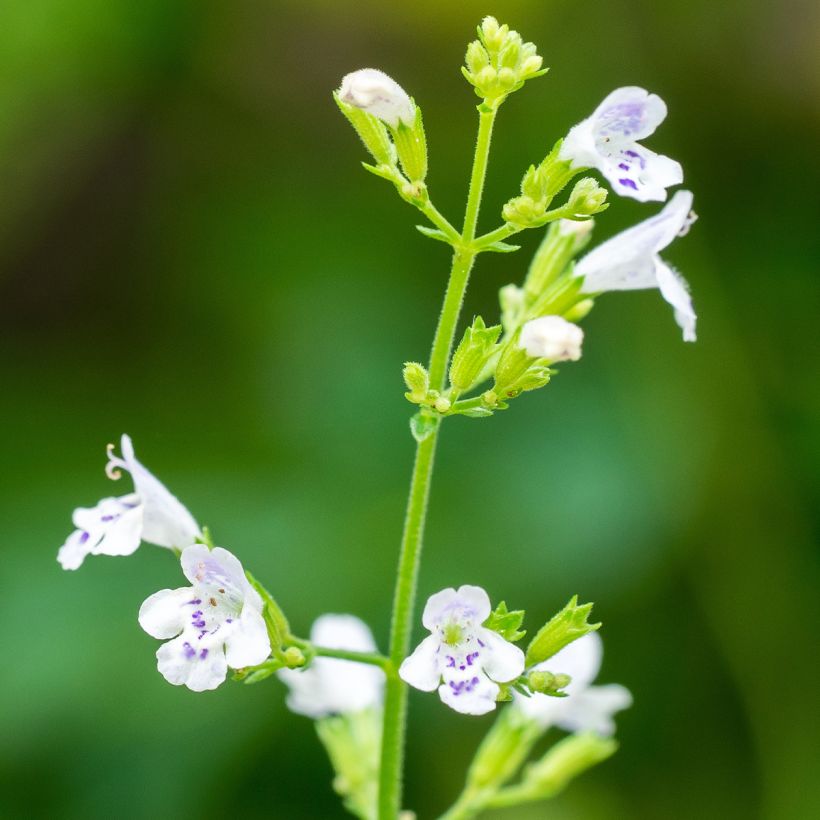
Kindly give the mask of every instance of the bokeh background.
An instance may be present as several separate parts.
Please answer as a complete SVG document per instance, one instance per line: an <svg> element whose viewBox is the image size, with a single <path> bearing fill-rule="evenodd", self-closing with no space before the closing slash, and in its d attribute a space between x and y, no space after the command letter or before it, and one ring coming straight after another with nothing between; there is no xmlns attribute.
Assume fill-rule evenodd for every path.
<svg viewBox="0 0 820 820"><path fill-rule="evenodd" d="M464 47L482 15L494 13L537 43L553 71L509 100L499 120L481 225L491 229L526 168L617 85L641 84L664 95L671 115L650 146L683 161L701 221L666 254L690 279L701 319L698 344L686 346L658 293L612 294L589 315L584 360L488 422L455 419L445 427L434 485L420 593L470 581L528 612L531 629L576 593L596 603L608 651L600 680L628 685L636 704L618 720L622 751L550 804L505 813L508 818L806 818L820 815L817 688L818 373L816 367L820 204L820 7L810 0L652 0L443 2L211 2L34 0L1 3L0 49L0 376L3 671L0 675L0 814L10 818L341 817L327 762L306 719L287 713L278 681L198 695L165 684L154 669L155 641L140 631L135 616L143 597L182 578L166 552L145 546L132 559L92 559L77 573L61 572L54 555L70 529L70 510L113 491L103 474L104 446L127 430L143 460L271 587L302 634L321 611L352 611L371 623L383 649L412 449L399 365L426 357L445 281L447 250L412 229L421 218L358 164L367 157L329 97L344 72L370 64L388 70L423 104L431 153L430 189L442 210L457 221L465 196L477 101L458 73ZM427 819L446 807L490 718L465 719L417 692L412 700L406 802ZM481 256L465 311L494 318L498 287L521 278L538 237L533 231L518 254ZM618 200L599 222L599 239L648 215L657 207Z"/></svg>

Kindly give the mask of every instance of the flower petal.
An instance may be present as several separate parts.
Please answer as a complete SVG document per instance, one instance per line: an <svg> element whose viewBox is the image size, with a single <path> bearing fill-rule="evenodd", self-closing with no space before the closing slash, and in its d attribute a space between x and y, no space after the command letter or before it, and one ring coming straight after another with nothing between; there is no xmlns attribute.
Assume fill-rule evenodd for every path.
<svg viewBox="0 0 820 820"><path fill-rule="evenodd" d="M555 719L556 724L568 731L591 731L604 736L612 735L615 731L614 713L629 707L632 703L631 692L619 684L610 684L590 687L579 693L566 699L567 709Z"/></svg>
<svg viewBox="0 0 820 820"><path fill-rule="evenodd" d="M500 689L498 685L479 672L466 677L453 677L444 681L438 689L440 698L446 705L463 714L480 715L493 711L496 707L496 698Z"/></svg>
<svg viewBox="0 0 820 820"><path fill-rule="evenodd" d="M570 675L573 681L563 690L570 695L588 687L596 677L600 669L603 655L603 643L597 632L591 632L567 645L552 657L536 666L536 670L543 670Z"/></svg>
<svg viewBox="0 0 820 820"><path fill-rule="evenodd" d="M416 112L415 107L403 88L385 73L377 69L366 68L349 73L342 80L339 95L344 102L357 107L377 117L392 127L396 129L401 121L409 127L414 124Z"/></svg>
<svg viewBox="0 0 820 820"><path fill-rule="evenodd" d="M683 277L668 265L660 257L656 257L656 275L659 288L663 297L674 309L675 320L683 331L683 340L689 342L696 342L696 316L687 284Z"/></svg>
<svg viewBox="0 0 820 820"><path fill-rule="evenodd" d="M165 589L155 593L145 600L139 609L138 620L141 627L150 635L155 638L162 639L172 638L180 634L187 622L187 618L192 600L196 596L193 588L180 588L175 590Z"/></svg>
<svg viewBox="0 0 820 820"><path fill-rule="evenodd" d="M180 560L183 572L190 582L195 585L206 585L225 589L225 595L232 600L238 611L243 605L249 605L261 612L262 608L262 599L248 581L241 563L230 551L220 547L209 549L205 544L193 544L183 550Z"/></svg>
<svg viewBox="0 0 820 820"><path fill-rule="evenodd" d="M616 89L605 98L593 114L596 132L602 136L634 142L652 135L667 116L667 105L657 94L652 94L640 87L629 86Z"/></svg>
<svg viewBox="0 0 820 820"><path fill-rule="evenodd" d="M598 167L617 193L642 202L651 201L664 201L667 197L667 188L679 184L683 181L683 172L681 164L668 157L656 153L633 142L599 162Z"/></svg>
<svg viewBox="0 0 820 820"><path fill-rule="evenodd" d="M79 529L72 532L64 543L59 549L57 559L64 570L75 570L79 568L83 562L85 557L90 553L92 544L90 540L89 532Z"/></svg>
<svg viewBox="0 0 820 820"><path fill-rule="evenodd" d="M457 591L453 588L447 588L430 596L425 606L422 617L422 622L425 628L431 631L435 629L444 614L453 604L457 598Z"/></svg>
<svg viewBox="0 0 820 820"><path fill-rule="evenodd" d="M136 459L130 436L123 434L121 441L121 447L125 464L133 479L136 490L145 508L143 528L143 540L164 547L182 549L193 543L200 534L199 526L191 514L167 488Z"/></svg>
<svg viewBox="0 0 820 820"><path fill-rule="evenodd" d="M268 658L271 652L271 647L268 632L262 614L246 602L239 619L228 626L234 626L227 634L225 641L226 657L228 665L233 668L238 668L259 664Z"/></svg>
<svg viewBox="0 0 820 820"><path fill-rule="evenodd" d="M461 585L457 592L458 598L470 609L474 612L474 618L477 624L483 623L489 616L492 610L491 602L487 593L483 588L477 586L467 585Z"/></svg>
<svg viewBox="0 0 820 820"><path fill-rule="evenodd" d="M215 689L225 680L227 673L227 663L220 643L202 641L195 644L191 635L184 633L178 637L162 645L157 651L158 670L168 682L174 685L185 685L194 692Z"/></svg>
<svg viewBox="0 0 820 820"><path fill-rule="evenodd" d="M487 644L487 651L482 652L481 659L482 668L493 681L504 682L512 681L523 673L525 665L525 656L521 649L503 638L499 634L488 629L482 628L477 633L480 640Z"/></svg>
<svg viewBox="0 0 820 820"><path fill-rule="evenodd" d="M311 630L311 642L317 645L335 649L346 649L356 651L368 652L376 650L376 645L372 633L367 625L360 619L352 615L328 613L323 615L316 619Z"/></svg>
<svg viewBox="0 0 820 820"><path fill-rule="evenodd" d="M608 291L652 288L658 286L655 264L655 258L658 252L669 245L687 223L692 204L692 193L684 190L677 192L665 207L657 214L608 240L583 257L575 267L575 275L584 277L583 293L599 293Z"/></svg>
<svg viewBox="0 0 820 820"><path fill-rule="evenodd" d="M437 655L439 648L439 640L437 636L431 635L424 639L410 656L404 660L399 669L399 676L408 684L423 691L434 691L439 684L441 677L437 662Z"/></svg>
<svg viewBox="0 0 820 820"><path fill-rule="evenodd" d="M140 505L124 512L106 525L100 533L91 532L92 540L96 534L100 538L90 551L94 555L124 556L133 554L140 545L143 526L143 510Z"/></svg>

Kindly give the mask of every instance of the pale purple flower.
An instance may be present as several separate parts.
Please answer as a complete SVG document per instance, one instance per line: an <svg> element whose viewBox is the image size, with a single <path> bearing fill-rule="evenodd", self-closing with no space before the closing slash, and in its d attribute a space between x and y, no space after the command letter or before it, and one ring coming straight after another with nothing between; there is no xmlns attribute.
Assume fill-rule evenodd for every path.
<svg viewBox="0 0 820 820"><path fill-rule="evenodd" d="M642 201L664 201L667 195L666 189L683 181L682 166L676 161L645 148L638 141L651 135L666 117L667 107L662 98L639 87L622 87L609 94L590 117L573 127L563 141L559 154L562 159L571 160L574 168L597 168L607 179L616 193Z"/></svg>
<svg viewBox="0 0 820 820"><path fill-rule="evenodd" d="M423 624L431 633L401 665L399 675L408 684L423 691L438 690L441 700L456 711L466 714L481 715L495 709L500 688L497 682L508 682L517 678L524 670L524 656L521 650L495 632L481 626L491 613L491 604L486 591L476 586L463 585L457 590L449 588L435 594L428 599L422 618Z"/></svg>
<svg viewBox="0 0 820 820"><path fill-rule="evenodd" d="M575 275L584 277L582 292L592 294L610 291L658 288L662 296L673 308L676 321L682 329L684 341L696 341L696 318L687 282L658 255L678 236L685 234L692 222L691 210L693 197L690 191L681 190L677 192L665 207L657 214L608 240L580 259L574 270Z"/></svg>
<svg viewBox="0 0 820 820"><path fill-rule="evenodd" d="M134 492L123 496L103 498L94 508L77 508L73 514L73 523L76 528L58 552L58 560L64 569L71 570L79 568L87 555L131 555L143 541L167 548L182 549L195 542L200 534L200 528L190 512L136 459L130 437L123 434L121 441L122 459L113 454L113 445L109 445L106 472L110 479L120 479L122 469L129 472L134 484Z"/></svg>
<svg viewBox="0 0 820 820"><path fill-rule="evenodd" d="M156 651L158 669L169 683L186 686L194 692L215 689L225 680L228 667L239 668L260 664L270 655L271 646L263 615L263 602L259 594L248 581L241 563L231 552L219 547L210 550L203 543L186 547L181 556L182 571L192 586L173 590L165 589L150 596L141 606L138 617L140 625L152 637L169 640Z"/></svg>

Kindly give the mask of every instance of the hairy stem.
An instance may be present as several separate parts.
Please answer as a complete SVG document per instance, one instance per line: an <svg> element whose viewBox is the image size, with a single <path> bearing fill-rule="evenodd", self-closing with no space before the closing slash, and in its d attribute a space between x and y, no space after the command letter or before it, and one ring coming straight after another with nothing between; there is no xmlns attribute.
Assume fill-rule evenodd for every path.
<svg viewBox="0 0 820 820"><path fill-rule="evenodd" d="M378 820L396 820L401 806L404 747L406 731L407 688L397 675L397 670L408 652L413 618L424 528L438 434L436 430L417 445L403 534L394 596L391 626L388 677L386 690L379 789ZM465 292L476 253L472 248L486 173L495 111L480 111L479 127L461 241L455 250L448 284L430 355L430 385L442 391L446 385L447 368Z"/></svg>

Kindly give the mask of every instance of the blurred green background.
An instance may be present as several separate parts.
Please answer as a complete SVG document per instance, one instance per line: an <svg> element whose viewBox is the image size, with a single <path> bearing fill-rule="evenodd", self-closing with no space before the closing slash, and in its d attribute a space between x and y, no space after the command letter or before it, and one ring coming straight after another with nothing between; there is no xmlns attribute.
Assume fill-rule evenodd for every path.
<svg viewBox="0 0 820 820"><path fill-rule="evenodd" d="M287 713L278 681L198 695L166 685L154 668L155 641L138 629L135 612L147 594L182 580L167 552L145 546L131 559L90 559L77 574L60 571L54 555L70 529L70 510L113 492L102 471L105 444L128 431L145 463L273 590L302 634L321 611L350 611L367 619L385 649L392 581L413 449L400 375L403 360L426 358L449 264L446 249L414 231L419 216L358 165L365 153L329 98L344 72L371 64L390 72L423 105L431 154L430 188L441 209L456 221L463 207L478 102L457 69L479 18L491 12L537 43L553 71L509 100L499 120L481 225L489 230L526 167L618 85L643 84L667 99L671 116L649 145L682 161L701 221L665 255L690 279L701 320L697 345L686 345L658 293L612 294L586 320L585 359L490 421L453 420L445 426L433 491L420 594L470 581L528 612L531 629L576 593L595 601L608 649L600 682L622 682L634 692L635 706L619 718L620 753L549 805L499 814L498 818L804 818L820 816L817 686L818 374L816 367L820 204L820 7L810 0L638 0L411 3L34 0L0 3L0 377L3 672L0 681L0 815L12 818L341 817L325 758L306 719ZM427 819L446 807L490 718L468 719L417 692L412 695L406 802ZM521 278L538 237L533 231L518 254L481 256L465 310L494 318L498 287ZM655 212L656 206L618 200L599 222L598 239Z"/></svg>

